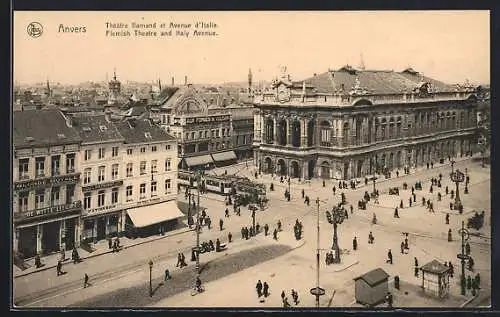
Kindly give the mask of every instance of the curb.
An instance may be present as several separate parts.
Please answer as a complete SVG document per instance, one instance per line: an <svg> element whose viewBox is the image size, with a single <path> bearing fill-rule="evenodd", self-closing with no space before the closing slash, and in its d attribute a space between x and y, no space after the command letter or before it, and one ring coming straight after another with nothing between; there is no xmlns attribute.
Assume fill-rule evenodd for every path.
<svg viewBox="0 0 500 317"><path fill-rule="evenodd" d="M136 246L155 241L169 237L171 237L192 231L194 231L194 229L189 229L184 231L183 231L172 234L159 237L147 241L143 241L125 246L122 247L122 251L123 250ZM47 266L37 270L30 272L19 274L14 276L14 279L26 276L51 269L56 268L57 265L50 265L52 266ZM109 250L104 252L95 254L91 254L85 257L81 257L82 260L92 258L111 253L113 253L113 251ZM67 265L71 263L71 261L67 263L63 263L63 266Z"/></svg>
<svg viewBox="0 0 500 317"><path fill-rule="evenodd" d="M355 265L359 264L359 261L355 261L357 262L354 262L340 269L336 270L333 271L333 273L341 272L344 271L349 268Z"/></svg>
<svg viewBox="0 0 500 317"><path fill-rule="evenodd" d="M460 307L462 308L469 304L470 303L475 299L479 297L479 293L480 292L476 293L476 295L471 298L467 300L462 304L461 305Z"/></svg>

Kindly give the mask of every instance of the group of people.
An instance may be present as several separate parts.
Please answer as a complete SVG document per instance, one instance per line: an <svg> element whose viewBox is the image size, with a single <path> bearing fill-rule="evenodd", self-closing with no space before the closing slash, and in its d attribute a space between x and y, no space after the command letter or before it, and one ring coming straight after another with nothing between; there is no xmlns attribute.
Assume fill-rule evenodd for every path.
<svg viewBox="0 0 500 317"><path fill-rule="evenodd" d="M283 290L281 294L282 301L284 309L291 306L286 295L285 291ZM295 305L298 305L299 302L298 297L298 292L293 289L291 291L291 295Z"/></svg>
<svg viewBox="0 0 500 317"><path fill-rule="evenodd" d="M110 250L111 248L113 252L118 252L120 249L120 241L118 236L114 238L116 239L112 239L111 237L108 237L108 247Z"/></svg>
<svg viewBox="0 0 500 317"><path fill-rule="evenodd" d="M303 226L301 222L297 219L295 224L294 227L294 232L296 240L300 240L302 236L302 230Z"/></svg>

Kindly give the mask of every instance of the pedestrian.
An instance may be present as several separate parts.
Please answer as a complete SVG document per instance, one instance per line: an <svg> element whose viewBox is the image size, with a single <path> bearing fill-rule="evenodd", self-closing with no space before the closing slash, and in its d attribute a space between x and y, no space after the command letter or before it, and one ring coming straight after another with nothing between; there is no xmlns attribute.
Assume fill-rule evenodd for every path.
<svg viewBox="0 0 500 317"><path fill-rule="evenodd" d="M431 168L433 168L434 164L435 163L431 162Z"/></svg>
<svg viewBox="0 0 500 317"><path fill-rule="evenodd" d="M211 219L208 215L206 221L208 228L209 229L211 229Z"/></svg>
<svg viewBox="0 0 500 317"><path fill-rule="evenodd" d="M454 268L451 262L452 261L450 261L448 266L450 270L450 275L453 279L454 272Z"/></svg>
<svg viewBox="0 0 500 317"><path fill-rule="evenodd" d="M113 247L112 242L112 241L111 237L108 237L108 249L112 249L112 245Z"/></svg>
<svg viewBox="0 0 500 317"><path fill-rule="evenodd" d="M357 239L358 238L354 237L353 242L353 250L357 250Z"/></svg>
<svg viewBox="0 0 500 317"><path fill-rule="evenodd" d="M165 273L164 281L170 280L172 278L168 269L167 270L166 268Z"/></svg>
<svg viewBox="0 0 500 317"><path fill-rule="evenodd" d="M260 279L259 281L258 279L257 285L256 283L256 288L258 297L259 299L262 295L262 290L263 286Z"/></svg>
<svg viewBox="0 0 500 317"><path fill-rule="evenodd" d="M353 211L353 207L354 206L350 205L350 212L352 215Z"/></svg>
<svg viewBox="0 0 500 317"><path fill-rule="evenodd" d="M393 304L393 297L391 293L387 293L386 297L386 301L389 308L392 308Z"/></svg>
<svg viewBox="0 0 500 317"><path fill-rule="evenodd" d="M450 228L448 231L448 242L451 242L452 240L452 233Z"/></svg>
<svg viewBox="0 0 500 317"><path fill-rule="evenodd" d="M390 248L388 251L387 257L388 255L388 258L386 262L386 263L393 264L393 258L392 253Z"/></svg>
<svg viewBox="0 0 500 317"><path fill-rule="evenodd" d="M63 274L62 269L62 262L59 260L57 263L56 269L57 271L57 276L61 275Z"/></svg>
<svg viewBox="0 0 500 317"><path fill-rule="evenodd" d="M89 282L89 278L87 274L85 272L84 277L84 288L89 287L87 286L91 286L91 284Z"/></svg>
<svg viewBox="0 0 500 317"><path fill-rule="evenodd" d="M225 213L225 217L228 218L229 216L229 212L228 208L226 208Z"/></svg>
<svg viewBox="0 0 500 317"><path fill-rule="evenodd" d="M219 222L220 230L221 232L223 229L223 221L221 218Z"/></svg>
<svg viewBox="0 0 500 317"><path fill-rule="evenodd" d="M474 279L475 279L477 286L478 289L480 289L480 275L481 274L477 273Z"/></svg>
<svg viewBox="0 0 500 317"><path fill-rule="evenodd" d="M412 198L411 197L408 199L409 203L409 207L413 206L412 205Z"/></svg>
<svg viewBox="0 0 500 317"><path fill-rule="evenodd" d="M449 189L447 185L445 188L445 194L448 195L449 191Z"/></svg>
<svg viewBox="0 0 500 317"><path fill-rule="evenodd" d="M268 224L265 224L264 228L265 234L266 237L268 234L269 228Z"/></svg>
<svg viewBox="0 0 500 317"><path fill-rule="evenodd" d="M368 237L368 242L369 244L373 244L374 238L372 233L370 230Z"/></svg>
<svg viewBox="0 0 500 317"><path fill-rule="evenodd" d="M419 268L418 265L418 261L416 257L414 257L414 264L415 268L414 269L414 273L415 277L418 277Z"/></svg>
<svg viewBox="0 0 500 317"><path fill-rule="evenodd" d="M285 308L290 307L290 305L287 298L285 297L283 300L283 307Z"/></svg>
<svg viewBox="0 0 500 317"><path fill-rule="evenodd" d="M322 182L322 186L325 187L325 184L326 186L324 179Z"/></svg>
<svg viewBox="0 0 500 317"><path fill-rule="evenodd" d="M396 173L397 177L399 177L399 170L397 170Z"/></svg>
<svg viewBox="0 0 500 317"><path fill-rule="evenodd" d="M273 234L273 238L274 240L278 240L277 233L278 233L277 229L274 229Z"/></svg>
<svg viewBox="0 0 500 317"><path fill-rule="evenodd" d="M292 297L295 304L296 305L298 305L299 302L298 297L298 292L292 289Z"/></svg>
<svg viewBox="0 0 500 317"><path fill-rule="evenodd" d="M301 192L302 194L302 195L303 200L305 196L305 192L303 188Z"/></svg>
<svg viewBox="0 0 500 317"><path fill-rule="evenodd" d="M334 185L332 189L333 190L333 194L335 197L336 188Z"/></svg>
<svg viewBox="0 0 500 317"><path fill-rule="evenodd" d="M404 248L408 250L409 250L409 248L408 237L406 237L404 241Z"/></svg>
<svg viewBox="0 0 500 317"><path fill-rule="evenodd" d="M450 216L448 212L445 217L445 224L448 225L449 225L449 218Z"/></svg>
<svg viewBox="0 0 500 317"><path fill-rule="evenodd" d="M281 295L282 300L284 300L286 296L285 293L284 289L281 294Z"/></svg>
<svg viewBox="0 0 500 317"><path fill-rule="evenodd" d="M181 262L182 260L181 253L178 253L177 261L176 266L177 267L179 267L180 266L182 262Z"/></svg>
<svg viewBox="0 0 500 317"><path fill-rule="evenodd" d="M469 242L466 242L465 246L465 250L466 254L467 255L469 256L471 252L471 248Z"/></svg>
<svg viewBox="0 0 500 317"><path fill-rule="evenodd" d="M182 253L180 254L181 258L181 267L187 266L187 264L185 260L185 255ZM198 253L197 256L198 258Z"/></svg>
<svg viewBox="0 0 500 317"><path fill-rule="evenodd" d="M427 165L427 169L429 169L429 163L427 161L426 167Z"/></svg>
<svg viewBox="0 0 500 317"><path fill-rule="evenodd" d="M401 250L401 254L404 254L405 246L404 247L404 242L402 241L400 246Z"/></svg>
<svg viewBox="0 0 500 317"><path fill-rule="evenodd" d="M396 206L394 213L394 218L399 218L398 209Z"/></svg>
<svg viewBox="0 0 500 317"><path fill-rule="evenodd" d="M265 283L264 281L263 288L263 293L265 297L268 297L269 295L269 286L266 281Z"/></svg>
<svg viewBox="0 0 500 317"><path fill-rule="evenodd" d="M231 243L232 241L232 235L230 231L228 234L228 242Z"/></svg>
<svg viewBox="0 0 500 317"><path fill-rule="evenodd" d="M403 201L401 198L400 204L400 208L403 209L404 208Z"/></svg>

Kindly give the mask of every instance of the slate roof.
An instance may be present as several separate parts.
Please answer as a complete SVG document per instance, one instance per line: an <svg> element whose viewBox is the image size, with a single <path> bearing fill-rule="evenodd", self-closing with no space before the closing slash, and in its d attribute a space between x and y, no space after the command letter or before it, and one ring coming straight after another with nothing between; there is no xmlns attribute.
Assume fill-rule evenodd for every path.
<svg viewBox="0 0 500 317"><path fill-rule="evenodd" d="M450 268L448 267L436 260L434 260L426 264L421 267L421 270L425 272L428 272L436 274L441 274L449 270Z"/></svg>
<svg viewBox="0 0 500 317"><path fill-rule="evenodd" d="M79 143L81 139L75 128L67 126L66 118L58 109L51 109L48 110L17 111L13 113L13 143L15 148L22 148L34 146L46 146L64 144Z"/></svg>
<svg viewBox="0 0 500 317"><path fill-rule="evenodd" d="M125 138L125 143L131 144L144 143L158 142L163 141L171 141L176 139L171 136L161 128L157 125L153 124L150 120L146 119L130 119L114 123L121 135ZM146 135L148 131L152 138L147 138Z"/></svg>
<svg viewBox="0 0 500 317"><path fill-rule="evenodd" d="M313 85L319 93L329 93L340 92L349 93L355 84L356 77L359 81L360 88L365 89L372 94L383 94L400 93L406 90L409 92L414 88L418 86L422 79L427 82L431 83L439 92L454 91L455 86L444 83L428 77L423 76L419 73L411 69L407 69L401 72L397 72L390 70L359 70L348 67L344 67L338 70L331 70L304 80L307 86Z"/></svg>
<svg viewBox="0 0 500 317"><path fill-rule="evenodd" d="M359 279L363 279L368 285L373 286L374 286L387 279L389 276L383 269L379 268L377 268L362 275L358 277L354 278L355 281Z"/></svg>
<svg viewBox="0 0 500 317"><path fill-rule="evenodd" d="M113 123L107 121L104 115L88 115L86 116L78 116L72 117L73 126L78 132L82 140L82 143L106 142L117 141L121 141L125 140Z"/></svg>

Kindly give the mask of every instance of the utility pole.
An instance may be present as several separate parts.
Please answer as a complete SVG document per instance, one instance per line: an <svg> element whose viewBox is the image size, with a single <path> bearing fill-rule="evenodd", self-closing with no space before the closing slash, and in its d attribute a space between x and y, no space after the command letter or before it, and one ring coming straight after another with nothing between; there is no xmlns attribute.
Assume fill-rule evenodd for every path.
<svg viewBox="0 0 500 317"><path fill-rule="evenodd" d="M319 310L320 305L320 301L319 300L320 296L325 295L325 290L319 286L320 276L320 233L319 212L320 203L319 196L316 200L317 208L317 244L316 265L317 274L316 279L316 287L311 289L310 293L316 297L316 306Z"/></svg>
<svg viewBox="0 0 500 317"><path fill-rule="evenodd" d="M196 229L196 267L197 277L199 276L200 272L200 264L199 260L200 248L200 231L201 227L200 220L200 200L201 180L201 174L198 174L197 177L197 219L196 224L197 222Z"/></svg>
<svg viewBox="0 0 500 317"><path fill-rule="evenodd" d="M461 253L457 254L457 258L461 259L461 282L460 280L461 288L461 295L465 295L466 294L465 281L465 260L470 258L465 253L465 243L469 238L469 232L468 230L464 228L464 221L462 221L462 228L458 231L461 235Z"/></svg>

